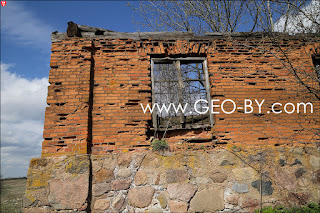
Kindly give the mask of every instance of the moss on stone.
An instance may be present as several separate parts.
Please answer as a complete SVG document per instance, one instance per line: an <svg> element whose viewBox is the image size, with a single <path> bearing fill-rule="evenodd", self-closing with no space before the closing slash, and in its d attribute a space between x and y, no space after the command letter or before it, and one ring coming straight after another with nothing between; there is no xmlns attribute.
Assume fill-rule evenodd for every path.
<svg viewBox="0 0 320 213"><path fill-rule="evenodd" d="M42 167L46 167L48 164L48 160L45 158L34 158L32 159L31 159L30 163L30 167L38 167L38 166Z"/></svg>
<svg viewBox="0 0 320 213"><path fill-rule="evenodd" d="M27 184L28 189L37 188L42 188L48 186L48 182L51 178L51 172L47 170L38 172L40 171L33 173L32 177L28 177Z"/></svg>
<svg viewBox="0 0 320 213"><path fill-rule="evenodd" d="M73 157L69 159L69 163L67 164L65 172L66 171L67 173L76 174L81 174L89 170L89 161L87 157L85 156L81 156L77 157Z"/></svg>

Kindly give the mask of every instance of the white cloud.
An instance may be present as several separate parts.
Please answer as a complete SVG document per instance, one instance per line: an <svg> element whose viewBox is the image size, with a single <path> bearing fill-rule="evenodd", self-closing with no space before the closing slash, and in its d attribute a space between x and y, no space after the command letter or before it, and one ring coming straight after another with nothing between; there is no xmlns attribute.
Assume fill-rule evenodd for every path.
<svg viewBox="0 0 320 213"><path fill-rule="evenodd" d="M276 22L274 27L274 31L279 32L287 32L291 34L302 33L319 33L320 31L319 22L320 24L320 1L318 0L312 0L310 3L301 9L302 12L298 12L297 14L290 14L288 17L284 16L280 17L280 19ZM287 18L287 27L285 31L285 24Z"/></svg>
<svg viewBox="0 0 320 213"><path fill-rule="evenodd" d="M46 104L47 89L48 83L48 78L36 79L29 80L12 73L13 65L1 63L1 171L1 175L5 177L14 176L25 176L29 162L32 157L39 157L41 152L41 147L43 128L44 115Z"/></svg>
<svg viewBox="0 0 320 213"><path fill-rule="evenodd" d="M20 77L13 73L7 72L10 66L1 64L1 103L6 108L2 108L1 111L2 116L1 119L2 121L19 122L21 117L25 119L34 120L38 120L43 118L42 113L43 115L44 110L43 106L46 104L46 100L42 97L46 97L47 89L43 87L48 86L48 79L46 78L29 80ZM27 114L24 112L28 112Z"/></svg>
<svg viewBox="0 0 320 213"><path fill-rule="evenodd" d="M11 1L3 8L1 8L1 34L7 38L11 39L20 43L24 45L31 45L45 50L49 49L50 45L51 45L50 36L53 31L52 27L42 21L24 7L21 3Z"/></svg>

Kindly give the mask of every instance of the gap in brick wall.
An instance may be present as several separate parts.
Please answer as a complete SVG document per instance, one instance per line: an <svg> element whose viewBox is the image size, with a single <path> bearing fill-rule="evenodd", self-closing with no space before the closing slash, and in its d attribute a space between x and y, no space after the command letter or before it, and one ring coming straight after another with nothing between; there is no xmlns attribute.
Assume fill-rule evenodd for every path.
<svg viewBox="0 0 320 213"><path fill-rule="evenodd" d="M63 113L61 113L56 115L60 116L67 116L69 114Z"/></svg>
<svg viewBox="0 0 320 213"><path fill-rule="evenodd" d="M125 124L125 126L137 126L139 124Z"/></svg>
<svg viewBox="0 0 320 213"><path fill-rule="evenodd" d="M62 106L66 104L67 103L55 103L56 106Z"/></svg>
<svg viewBox="0 0 320 213"><path fill-rule="evenodd" d="M75 136L65 136L62 138L67 139L75 139L77 137Z"/></svg>
<svg viewBox="0 0 320 213"><path fill-rule="evenodd" d="M195 144L203 143L212 142L213 139L209 139L197 138L191 138L193 139L189 139L188 138L187 143L197 143Z"/></svg>
<svg viewBox="0 0 320 213"><path fill-rule="evenodd" d="M141 145L137 144L139 145L132 145L132 147L150 147L150 145Z"/></svg>
<svg viewBox="0 0 320 213"><path fill-rule="evenodd" d="M260 137L262 138L258 138L258 140L268 140L270 138L266 137Z"/></svg>

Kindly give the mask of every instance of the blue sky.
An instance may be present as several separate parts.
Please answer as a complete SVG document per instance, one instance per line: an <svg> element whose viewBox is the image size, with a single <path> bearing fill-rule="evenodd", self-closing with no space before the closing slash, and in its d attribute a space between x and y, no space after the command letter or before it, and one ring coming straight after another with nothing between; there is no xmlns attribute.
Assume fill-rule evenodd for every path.
<svg viewBox="0 0 320 213"><path fill-rule="evenodd" d="M6 7L1 7L1 177L11 177L26 176L29 163L32 157L39 157L41 154L41 149L44 115L46 103L50 57L51 51L51 35L52 31L66 32L67 22L72 21L78 24L104 28L116 31L125 32L133 32L137 30L132 23L132 12L130 8L126 6L127 1L7 1Z"/></svg>

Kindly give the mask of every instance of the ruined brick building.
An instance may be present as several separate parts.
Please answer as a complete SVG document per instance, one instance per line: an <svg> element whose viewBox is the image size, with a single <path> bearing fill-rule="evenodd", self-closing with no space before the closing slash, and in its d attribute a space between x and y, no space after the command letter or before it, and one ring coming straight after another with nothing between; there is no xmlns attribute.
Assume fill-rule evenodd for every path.
<svg viewBox="0 0 320 213"><path fill-rule="evenodd" d="M153 101L153 94L151 70L159 63L200 63L204 72L203 78L208 85L206 99L219 99L220 103L225 99L233 99L238 106L244 106L244 99L252 99L255 112L244 114L242 109L238 109L232 114L221 113L212 115L210 127L181 128L167 133L168 140L174 144L185 139L190 143L207 142L202 145L207 146L212 140L216 143L230 144L235 143L259 144L264 143L274 144L291 143L285 138L314 142L320 138L312 138L297 120L305 122L309 129L319 125L319 120L310 124L308 122L318 116L317 111L319 105L306 88L295 77L286 66L295 65L298 70L310 75L315 74L312 57L319 53L319 37L312 35L289 36L281 33L269 38L260 33L237 33L226 35L217 33L204 36L196 36L187 32L155 33L118 33L96 28L83 28L71 25L76 29L69 28L68 34L60 33L53 33L49 92L47 102L50 106L46 110L44 133L43 154L62 153L84 153L101 154L118 150L130 150L150 146L149 138L154 134L155 128L151 113L143 113L140 103L145 106ZM314 114L309 113L300 118L296 113L266 114L274 102L286 103L313 102ZM261 114L254 100L265 100ZM318 82L310 77L306 82L317 89ZM233 105L229 103L224 105L228 108L228 112L232 111ZM268 120L277 119L279 123L268 124ZM282 48L285 54L281 54L276 48Z"/></svg>
<svg viewBox="0 0 320 213"><path fill-rule="evenodd" d="M319 75L315 68L319 67L320 45L320 37L316 34L301 34L293 36L283 33L266 34L262 33L209 33L205 35L196 35L186 32L173 32L123 33L79 25L70 22L66 33L53 32L48 94L43 137L42 158L31 162L28 177L28 196L31 203L38 199L37 207L48 206L56 210L75 209L82 211L93 211L99 196L106 200L111 190L122 198L121 208L111 204L115 198L109 202L113 210L129 210L134 207L138 212L157 205L150 201L159 196L158 187L155 192L152 186L162 184L160 172L158 182L140 184L151 188L152 194L148 205L143 205L130 196L130 189L135 190L139 184L132 185L136 171L127 180L129 185L119 189L109 189L100 195L95 194L95 184L118 181L118 167L136 168L133 160L140 158L129 155L129 164L119 153L117 166L106 169L114 172L117 180L106 180L107 174L97 175L105 168L94 170L100 161L116 153L149 150L152 139L165 137L171 151L188 150L204 150L219 147L235 149L243 146L262 147L268 146L286 148L295 146L316 147L319 142ZM46 202L37 197L39 189L54 193L52 186L62 184L50 180L62 179L46 165L52 165L51 156L63 156L75 155L76 160L69 156L61 165L66 164L66 173L81 175L85 174L85 181L80 184L87 190L80 204L69 205L59 203L60 198L50 194ZM168 104L173 96L175 103L186 103L195 104L195 99L200 98L224 107L215 107L216 114L209 113L202 115L191 113L162 114L156 111L152 114L144 112L141 106L158 102ZM191 199L192 195L189 200L178 199L186 210L201 208ZM297 103L312 103L313 114L309 104L306 113L297 113ZM244 203L253 201L239 196L239 200L231 205L247 208ZM252 100L253 112L245 113L245 99ZM222 203L228 202L225 192L218 191ZM228 208L219 202L213 209L222 210ZM291 113L279 113L289 101L288 109ZM192 175L188 169L187 180L193 183ZM170 176L172 172L166 166L165 171L166 177ZM175 202L176 197L171 195L169 190L170 202ZM260 103L265 100L260 111L255 99ZM313 156L317 148L312 148L312 152L306 161ZM128 199L125 195L121 190L129 190ZM232 161L218 155L217 159ZM272 103L282 103L272 109ZM168 203L163 209L172 210ZM170 184L172 179L168 178L164 184ZM66 181L75 177L63 176ZM230 101L222 102L227 99L233 100L237 107ZM234 177L230 176L227 180L231 183ZM317 200L319 197L313 199L309 194L308 200ZM201 192L199 182L196 189ZM80 183L70 181L76 186ZM202 211L214 211L210 208ZM312 168L310 174L317 169ZM184 162L182 157L178 162ZM174 177L180 179L180 175Z"/></svg>

